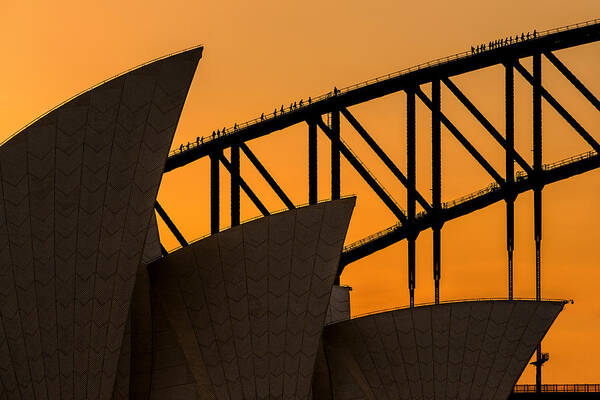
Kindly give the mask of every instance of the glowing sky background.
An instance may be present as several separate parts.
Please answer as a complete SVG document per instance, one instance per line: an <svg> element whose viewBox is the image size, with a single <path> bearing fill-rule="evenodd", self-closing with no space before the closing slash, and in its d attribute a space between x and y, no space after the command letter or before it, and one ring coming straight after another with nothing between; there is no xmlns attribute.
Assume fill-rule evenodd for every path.
<svg viewBox="0 0 600 400"><path fill-rule="evenodd" d="M220 128L251 119L281 106L419 63L469 49L473 45L535 29L539 31L600 17L600 2L592 0L405 2L387 0L303 1L104 1L100 2L0 0L0 31L3 52L0 67L0 139L6 138L35 117L73 95L124 70L157 57L198 44L206 45L174 140L174 147ZM550 360L544 368L544 383L599 383L600 375L596 360L600 358L600 306L598 301L600 224L600 171L594 171L544 188L542 260L542 296L548 298L574 298L575 304L567 306L543 342L544 350L550 352ZM443 225L441 300L507 296L504 203L500 203ZM352 286L352 311L354 315L408 304L406 243L399 243L345 268L341 283ZM159 200L189 241L209 232L208 160L165 174L159 195ZM296 204L307 203L307 126L302 124L248 143ZM404 94L395 94L349 109L402 169L406 170L406 108ZM346 162L342 160L342 194L357 194L358 200L347 238L347 244L395 223L393 216ZM448 201L487 186L492 180L444 129L443 134L443 201ZM504 131L504 68L494 67L452 78L500 132ZM519 195L516 208L515 297L535 297L532 193ZM543 85L600 141L600 115L547 61L543 63ZM543 107L544 163L556 161L591 149L546 103ZM448 90L443 90L443 111L503 175L505 157L501 149ZM555 53L596 95L600 95L599 44L592 44ZM531 89L516 72L516 148L529 163L532 157ZM418 190L431 200L430 112L417 100ZM406 192L342 118L342 136L404 207ZM433 301L431 232L422 232L417 241L417 303ZM284 208L246 159L242 161L242 174L271 210ZM321 131L319 135L319 199L329 198L329 148ZM228 180L222 173L222 227L229 225ZM258 212L243 195L242 220L257 216ZM170 249L178 244L161 225L162 242ZM519 383L534 383L533 367L527 368ZM530 59L522 62L529 69Z"/></svg>

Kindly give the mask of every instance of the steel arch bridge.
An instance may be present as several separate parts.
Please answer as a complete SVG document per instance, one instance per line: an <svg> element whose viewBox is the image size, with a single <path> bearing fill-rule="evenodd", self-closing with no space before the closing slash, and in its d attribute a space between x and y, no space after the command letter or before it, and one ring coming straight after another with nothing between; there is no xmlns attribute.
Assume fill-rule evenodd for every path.
<svg viewBox="0 0 600 400"><path fill-rule="evenodd" d="M536 296L541 298L540 277L541 219L542 193L544 186L600 167L600 144L542 84L542 57L546 58L596 110L600 112L600 100L554 55L555 51L600 41L600 19L545 31L523 34L487 43L465 52L435 60L312 98L304 99L249 121L215 132L205 137L198 136L195 142L182 144L170 153L165 166L165 174L206 157L210 159L210 192L211 234L220 230L220 186L219 165L223 165L231 177L231 226L240 224L240 193L242 189L263 215L269 215L270 211L242 177L240 169L240 151L245 155L288 209L297 207L247 145L249 141L298 124L308 124L308 203L317 203L317 130L321 130L329 139L331 148L331 199L341 197L340 159L342 155L397 218L396 224L348 245L343 250L338 272L338 280L345 266L402 240L407 240L410 304L414 305L415 273L415 243L420 231L432 229L435 291L435 302L439 303L439 288L441 261L441 231L444 223L501 201L506 203L506 216L508 263L508 298L513 299L512 265L514 234L514 201L521 192L534 191L534 223L536 250ZM404 173L347 108L397 92L404 92L407 97L406 111L407 163ZM494 181L488 187L446 203L441 201L441 129L443 125ZM492 66L504 66L505 118L504 134L487 119L475 104L458 88L451 78ZM505 176L501 175L461 132L444 113L441 106L441 90L442 84L462 104L494 141L502 147L506 163ZM562 117L589 146L590 150L550 164L542 164L542 98ZM345 118L400 183L407 189L407 208L403 209L340 136L340 117ZM428 202L416 189L416 107L417 97L431 112L432 203ZM515 70L532 87L533 161L531 165L515 150ZM161 205L156 202L156 210L182 247L189 244ZM532 57L532 72L528 71L520 61ZM420 86L431 83L431 97L424 93ZM230 154L228 159L223 152L228 149ZM417 214L417 203L423 210Z"/></svg>

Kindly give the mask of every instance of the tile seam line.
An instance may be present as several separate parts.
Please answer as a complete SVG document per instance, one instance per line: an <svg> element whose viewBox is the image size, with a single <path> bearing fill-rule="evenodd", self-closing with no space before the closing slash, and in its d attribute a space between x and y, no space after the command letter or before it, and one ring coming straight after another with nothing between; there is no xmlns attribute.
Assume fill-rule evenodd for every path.
<svg viewBox="0 0 600 400"><path fill-rule="evenodd" d="M73 308L73 333L72 352L73 362L72 366L73 386L73 396L76 396L75 359L75 354L76 322L75 317L77 314L78 301L77 296L77 270L79 255L79 223L81 204L81 194L83 190L83 176L85 156L87 133L87 128L89 121L89 112L92 105L92 90L88 94L88 102L86 112L85 122L82 126L83 132L81 144L81 158L79 166L80 171L79 176L79 190L77 202L77 210L75 234L75 244L74 253L75 259L74 263L73 292L74 301ZM87 369L85 377L86 383L85 391L87 396L87 383L89 376L89 355L91 344L91 333L93 322L93 312L90 321L90 332L88 337L90 346L87 350L88 356ZM57 135L58 133L58 114L57 116ZM97 86L101 87L102 85ZM92 299L93 302L93 294Z"/></svg>
<svg viewBox="0 0 600 400"><path fill-rule="evenodd" d="M373 322L377 332L378 341L380 344L383 351L384 356L387 361L388 365L392 366L392 363L385 345L383 341L383 337L382 332L377 322L378 319L373 318ZM391 371L390 376L393 384L396 388L396 392L399 396L401 392L394 373ZM386 387L386 392L389 397L389 393ZM376 369L379 370L379 368ZM392 392L393 394L393 389Z"/></svg>
<svg viewBox="0 0 600 400"><path fill-rule="evenodd" d="M249 277L248 270L247 255L245 251L246 231L245 224L240 224L242 231L244 258L243 256L244 269L246 276L245 283L247 294L247 305L248 315L249 331L251 350L253 358L252 360L253 378L254 386L255 398L258 399L258 394L256 374L256 356L254 342L254 337L253 324L254 318L251 318L250 309L250 293L248 287L248 281Z"/></svg>
<svg viewBox="0 0 600 400"><path fill-rule="evenodd" d="M448 374L449 370L448 366L450 359L451 334L452 330L452 315L453 307L449 307L448 324L447 344L446 355L446 372L444 392L444 396L447 397L448 393Z"/></svg>
<svg viewBox="0 0 600 400"><path fill-rule="evenodd" d="M479 363L481 359L481 354L483 350L487 335L491 319L491 315L493 311L494 307L494 303L491 303L486 319L485 328L482 334L481 344L479 346L479 350L477 354L476 368L473 374L469 390L469 398L473 398L471 396L473 390L473 386L475 382L475 378L478 370Z"/></svg>
<svg viewBox="0 0 600 400"><path fill-rule="evenodd" d="M458 380L456 383L456 387L457 397L462 383L462 375L464 363L465 353L465 348L467 343L467 339L469 335L469 331L471 327L471 322L470 324L472 313L473 303L469 303L468 314L464 319L468 320L464 334L463 338L464 338L462 349L462 355L460 364L460 370L458 374Z"/></svg>
<svg viewBox="0 0 600 400"><path fill-rule="evenodd" d="M246 320L248 324L248 333L250 340L250 352L252 359L252 369L253 373L252 378L254 389L255 398L258 398L258 395L256 387L256 374L254 358L254 348L252 340L252 331L250 315L250 311L248 281L248 271L246 259L245 232L243 224L240 224L241 238L242 254L241 263L242 261L245 276L244 283L245 288L246 306L247 315ZM242 385L242 392L243 390L243 383Z"/></svg>
<svg viewBox="0 0 600 400"><path fill-rule="evenodd" d="M10 237L10 231L8 227L8 219L4 218L7 224L7 238L9 243L9 247L11 255L11 269L13 273L13 283L15 290L15 297L17 308L17 312L19 316L19 320L21 331L20 341L22 341L26 357L27 368L29 372L30 384L29 382L34 399L36 396L34 386L33 374L31 369L30 354L25 337L26 336L23 323L23 319L21 315L21 308L16 278L14 268L16 264L12 256L12 248L10 245L11 240ZM22 139L24 141L25 149L26 170L24 173L24 178L27 182L29 187L28 176L29 174L27 158L27 151L28 147L27 142L27 136ZM17 374L15 374L16 382L19 388L24 387L19 381ZM5 204L7 199L4 195L4 181L3 184L3 198ZM31 283L35 292L35 282ZM19 389L22 397L24 396ZM10 346L8 346L9 350L10 353ZM30 243L32 238L30 236Z"/></svg>
<svg viewBox="0 0 600 400"><path fill-rule="evenodd" d="M507 320L503 331L498 344L498 351L494 352L493 360L491 364L487 375L483 383L484 391L488 386L488 382L492 373L493 369L496 364L497 357L504 338L506 337L506 333L509 327L512 316L514 311L515 305L514 303L508 303L511 305L510 314ZM496 304L492 304L492 310Z"/></svg>
<svg viewBox="0 0 600 400"><path fill-rule="evenodd" d="M540 306L541 302L537 302L535 310L532 312L528 320L528 322L519 338L519 344L521 343L530 325ZM499 384L494 394L494 398L498 391L506 375L506 369L504 373L505 374L503 374ZM516 381L512 383L511 387L514 387L514 385L519 378L518 377ZM511 362L514 358L514 352L512 357L511 358ZM521 375L523 371L526 367L527 363L524 368L521 371ZM510 368L510 364L509 362L509 366ZM543 340L543 335L542 338ZM508 366L507 369L508 371Z"/></svg>
<svg viewBox="0 0 600 400"><path fill-rule="evenodd" d="M56 120L53 125L54 129L53 136L54 139L53 144L53 176L52 183L53 187L52 194L52 204L53 208L52 213L52 218L53 230L52 234L53 240L52 246L53 254L52 252L53 259L54 273L53 277L54 283L54 305L56 322L55 327L58 375L57 377L59 394L62 394L62 380L60 368L60 355L59 334L58 311L58 306L57 291L56 287L57 283L57 267L56 256L57 252L56 245L56 179L57 162L56 164L57 148L58 120Z"/></svg>
<svg viewBox="0 0 600 400"><path fill-rule="evenodd" d="M419 352L419 345L417 341L414 314L415 310L413 306L412 308L410 308L411 312L410 314L411 318L411 322L413 327L412 331L413 335L413 339L415 344L415 351L417 358L417 366L420 366L416 369L418 370L419 381L421 388L420 393L421 391L421 398L424 398L423 381L421 370Z"/></svg>
<svg viewBox="0 0 600 400"><path fill-rule="evenodd" d="M206 292L203 287L202 293L204 298L208 313L211 330L213 333L214 345L219 355L221 361L224 360L221 350L220 345L220 341L217 337L214 320L212 315L211 308ZM221 247L219 238L218 234L207 237L209 238L214 237L219 256L217 261L220 269L222 270L221 250L220 247ZM226 388L228 396L230 397L229 390L225 373L225 370L222 362L220 362L220 368L222 372L223 376L223 384ZM213 381L210 374L212 373L208 372L210 380L214 387L218 386ZM199 346L202 355L204 356L204 352L202 350L202 346ZM194 257L197 261L196 253L197 252L193 251ZM216 390L215 391L215 397L218 397ZM209 368L216 369L213 367L206 367ZM194 326L194 332L196 329Z"/></svg>
<svg viewBox="0 0 600 400"><path fill-rule="evenodd" d="M309 285L308 294L304 316L304 322L306 322L306 317L308 310L309 305L312 286L312 282L315 271L315 267L318 255L319 244L321 241L321 236L325 217L326 209L326 205L321 205L320 226L319 233L317 237L316 249L313 257L312 268L312 272L310 281ZM298 372L300 371L302 360L302 351L304 344L304 339L305 335L303 326L302 334L302 338L300 350L300 356L298 360ZM300 379L296 379L296 384L295 393L298 394L298 384ZM321 204L327 204L326 202ZM309 390L310 393L310 387Z"/></svg>
<svg viewBox="0 0 600 400"><path fill-rule="evenodd" d="M36 266L35 255L33 243L32 215L31 200L31 177L30 162L29 158L30 154L29 147L29 135L25 136L26 156L27 186L27 205L29 221L30 249L31 247L31 266L33 274L33 288L35 299L37 322L37 327L40 349L40 360L44 375L42 381L44 384L44 389L46 393L46 398L49 398L45 361L43 341L41 335L41 327L39 309L38 295L37 291ZM34 398L37 398L37 394L34 389ZM86 125L88 116L86 111Z"/></svg>
<svg viewBox="0 0 600 400"><path fill-rule="evenodd" d="M395 316L392 316L393 326L394 324L395 330L395 334L398 345L398 349L402 360L403 365L403 369L406 380L406 385L408 388L408 390L410 398L413 398L412 389L410 383L410 381L407 370L407 365L402 348L402 341L400 340L399 331L400 333L400 328L397 323Z"/></svg>
<svg viewBox="0 0 600 400"><path fill-rule="evenodd" d="M288 348L287 344L287 340L289 332L289 311L292 276L292 269L294 265L294 253L296 236L296 232L298 225L298 214L296 210L297 209L293 209L294 219L294 224L292 234L290 253L288 281L288 287L286 299L286 313L285 330L284 345L286 350L283 359L283 366L282 389L282 395L285 395L285 384L287 375L286 368L286 361L288 354L287 350ZM297 382L298 377L297 375L296 380Z"/></svg>
<svg viewBox="0 0 600 400"><path fill-rule="evenodd" d="M112 157L118 126L118 120L121 113L121 107L126 87L127 78L123 78L121 85L121 90L119 96L118 107L114 122L114 128L112 134L112 138L108 158L108 164L106 170L106 176L100 221L98 232L98 239L96 249L96 256L95 269L91 277L94 281L92 294L91 292L92 309L90 317L89 340L89 346L87 352L87 368L85 389L86 397L88 397L89 367L90 367L90 353L92 338L92 327L94 324L95 297L96 277L98 273L98 261L100 249L100 244L102 240L102 232L104 224L104 218L108 188L108 182L110 175ZM75 292L74 299L76 299L76 277L74 277L74 288ZM75 352L73 348L73 368L75 368L75 363L74 356ZM82 153L82 162L81 169L83 174L83 150ZM77 261L77 247L75 248ZM73 395L75 395L75 388L73 388ZM90 107L91 105L91 94L90 96ZM78 214L79 212L79 202L78 204ZM75 264L75 273L77 266ZM75 385L75 379L72 384ZM73 328L75 330L75 322ZM85 144L85 135L84 142Z"/></svg>
<svg viewBox="0 0 600 400"><path fill-rule="evenodd" d="M17 296L15 283L16 283L12 259L12 248L9 237L8 222L7 218L6 205L4 186L4 177L2 171L2 163L0 160L0 188L2 192L2 211L4 214L5 227L10 260L10 268L13 281L13 285L17 307L17 312L19 315L19 321L21 326L21 330L23 330L19 308L18 296ZM23 396L17 376L14 370L14 365L17 365L14 361L11 349L6 332L4 321L4 313L0 311L0 318L2 322L2 327L5 333L5 338L9 357L11 364L10 368L13 373L15 380L16 387L21 397ZM2 379L3 384L4 386L4 382Z"/></svg>
<svg viewBox="0 0 600 400"><path fill-rule="evenodd" d="M117 285L117 280L120 279L120 268L121 257L123 253L122 248L123 239L127 230L127 222L131 205L131 200L133 195L136 177L140 163L140 159L144 143L147 133L147 127L149 124L149 118L156 95L157 88L159 87L158 82L159 78L155 78L152 97L149 103L148 111L143 125L144 129L138 149L133 175L133 181L130 187L125 217L121 234L120 246L118 252L115 276L112 288L112 293L106 331L106 339L104 346L100 372L101 376L98 389L101 396L103 383L106 378L104 372L104 368L108 344L108 335L110 331L113 310L115 289ZM143 248L138 257L137 265L139 266L143 252ZM114 385L115 376L111 374L113 382ZM110 185L107 180L107 192ZM149 223L149 218L146 225L146 227ZM116 137L116 129L115 131L115 139ZM130 291L129 297L132 295ZM121 337L121 345L123 340ZM122 87L125 89L125 85Z"/></svg>
<svg viewBox="0 0 600 400"><path fill-rule="evenodd" d="M231 309L230 298L228 295L227 291L229 283L226 277L222 246L219 245L219 257L221 269L221 277L223 282L224 294L226 299L225 303L227 307L228 317L228 323L231 335L229 340L223 342L224 346L229 341L234 351L234 355L235 363L237 367L238 379L240 385L240 389L243 394L243 386L241 382L241 373L239 361L239 354L237 350L236 341L234 332ZM226 385L230 399L234 399L232 392L233 388L230 388L231 384L225 373L224 374ZM224 358L221 362L225 362ZM243 233L242 235L242 242L243 240Z"/></svg>

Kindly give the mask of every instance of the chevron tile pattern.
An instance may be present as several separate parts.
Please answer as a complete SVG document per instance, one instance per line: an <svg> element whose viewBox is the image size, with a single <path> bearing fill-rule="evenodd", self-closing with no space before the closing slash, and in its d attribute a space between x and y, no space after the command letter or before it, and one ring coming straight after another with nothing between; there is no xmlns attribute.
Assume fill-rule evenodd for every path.
<svg viewBox="0 0 600 400"><path fill-rule="evenodd" d="M324 352L331 376L330 380L319 379L313 389L316 400L331 399L331 392L338 399L503 399L507 398L538 344L563 308L564 303L557 301L514 301L492 300L450 303L397 310L371 315L327 326L323 334ZM333 387L328 392L329 380Z"/></svg>
<svg viewBox="0 0 600 400"><path fill-rule="evenodd" d="M186 96L202 50L198 48L151 63L113 79L82 94L44 116L13 137L0 148L0 398L19 399L109 399L113 396L116 371L128 318L130 299L165 161Z"/></svg>
<svg viewBox="0 0 600 400"><path fill-rule="evenodd" d="M142 264L139 269L133 291L131 308L129 312L129 317L123 338L115 382L113 396L113 400L130 400L131 372L131 365L132 361L141 361L147 357L147 351L139 351L139 347L151 340L152 336L151 329L144 329L140 324L140 318L151 318L150 305L149 296L143 292L149 293L150 285L146 268L146 264L151 261L155 260L161 256L160 247L160 241L158 235L158 227L156 223L156 215L153 215L150 222L142 256ZM136 335L131 331L132 318L136 318ZM132 352L131 345L137 346L136 351ZM150 393L149 389L146 393ZM148 338L144 337L146 334Z"/></svg>
<svg viewBox="0 0 600 400"><path fill-rule="evenodd" d="M162 256L161 250L161 246L158 229L156 217L155 213L153 213L148 230L146 240L142 257L142 263L146 265L154 261Z"/></svg>
<svg viewBox="0 0 600 400"><path fill-rule="evenodd" d="M310 397L314 363L329 302L331 290L355 199L348 198L296 209L273 215L232 228L187 246L150 265L151 284L176 335L196 382L197 391L207 398L226 399L306 399Z"/></svg>
<svg viewBox="0 0 600 400"><path fill-rule="evenodd" d="M146 265L141 265L138 270L137 276L132 296L130 315L131 315L131 347L130 386L129 395L131 400L148 400L151 389L150 387L151 383L153 352L153 336L152 303L150 289L150 282Z"/></svg>
<svg viewBox="0 0 600 400"><path fill-rule="evenodd" d="M329 325L333 323L344 321L350 319L351 314L350 305L350 295L351 287L334 285L332 288L329 306L326 314L325 325Z"/></svg>

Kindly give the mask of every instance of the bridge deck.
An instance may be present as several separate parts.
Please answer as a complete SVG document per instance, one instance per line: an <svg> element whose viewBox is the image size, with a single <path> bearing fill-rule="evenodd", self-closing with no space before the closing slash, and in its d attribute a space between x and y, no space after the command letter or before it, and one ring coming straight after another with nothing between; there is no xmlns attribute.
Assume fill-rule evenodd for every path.
<svg viewBox="0 0 600 400"><path fill-rule="evenodd" d="M282 112L270 113L227 129L225 134L213 137L209 136L180 147L172 151L166 163L165 172L181 167L205 156L214 150L227 148L233 144L248 141L311 119L314 115L322 115L340 107L347 107L371 100L403 90L410 86L423 84L442 77L449 77L504 63L508 60L520 59L538 53L558 50L593 42L600 40L600 20L596 19L585 22L540 32L533 38L511 42L507 45L474 53L467 51L431 61L341 89L337 93L329 92L310 100L304 98L302 105Z"/></svg>
<svg viewBox="0 0 600 400"><path fill-rule="evenodd" d="M351 244L345 247L340 262L340 270L348 264L397 242L405 238L407 233L406 227L399 223ZM444 203L441 217L444 222L457 218L488 206L506 198L506 191L496 183L492 183L485 188L452 201ZM545 184L553 183L600 167L600 156L595 151L591 151L549 164L544 164L542 179ZM532 189L534 180L522 171L517 174L517 178L514 187L515 193L522 193ZM416 228L418 232L431 228L432 221L427 213L423 212L416 217Z"/></svg>

